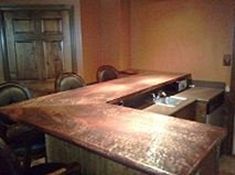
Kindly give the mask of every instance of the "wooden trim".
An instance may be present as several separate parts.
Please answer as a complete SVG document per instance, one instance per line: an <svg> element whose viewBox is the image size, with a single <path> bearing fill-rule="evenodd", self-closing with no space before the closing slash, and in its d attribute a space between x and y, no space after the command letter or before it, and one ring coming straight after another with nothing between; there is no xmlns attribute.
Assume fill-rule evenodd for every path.
<svg viewBox="0 0 235 175"><path fill-rule="evenodd" d="M233 40L232 49L233 47L232 56L231 73L230 88L230 92L233 94L235 94L235 23L233 29L234 29L233 34L234 34L233 36Z"/></svg>
<svg viewBox="0 0 235 175"><path fill-rule="evenodd" d="M74 22L75 24L74 11L74 7L71 7L73 8L69 11L70 27L70 35L71 39L70 37L71 43L71 49L72 65L72 72L77 72L77 66L76 53L76 49L75 34L75 26Z"/></svg>
<svg viewBox="0 0 235 175"><path fill-rule="evenodd" d="M3 65L4 79L7 81L11 80L10 79L9 65L7 57L7 52L6 45L5 41L6 41L5 37L4 26L3 18L3 14L0 10L0 42L1 40L0 44L0 48L2 53L3 64L2 67Z"/></svg>
<svg viewBox="0 0 235 175"><path fill-rule="evenodd" d="M45 5L15 5L17 4L12 5L8 4L10 5L0 5L0 10L3 11L8 11L25 10L71 10L73 6L74 5L55 5L51 4Z"/></svg>

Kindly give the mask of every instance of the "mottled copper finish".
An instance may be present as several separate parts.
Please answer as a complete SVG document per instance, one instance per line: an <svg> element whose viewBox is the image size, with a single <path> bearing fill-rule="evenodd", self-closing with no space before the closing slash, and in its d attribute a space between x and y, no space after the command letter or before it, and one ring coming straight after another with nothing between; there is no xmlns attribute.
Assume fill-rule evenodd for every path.
<svg viewBox="0 0 235 175"><path fill-rule="evenodd" d="M194 173L211 149L218 145L226 133L222 128L210 127L206 125L153 113L105 103L122 97L144 92L151 90L174 81L188 75L186 74L171 74L155 73L145 74L137 75L98 84L75 90L60 93L34 99L29 101L3 108L0 108L0 112L9 115L12 119L33 125L52 135L70 142L113 160L131 167L148 174L177 174L182 175Z"/></svg>

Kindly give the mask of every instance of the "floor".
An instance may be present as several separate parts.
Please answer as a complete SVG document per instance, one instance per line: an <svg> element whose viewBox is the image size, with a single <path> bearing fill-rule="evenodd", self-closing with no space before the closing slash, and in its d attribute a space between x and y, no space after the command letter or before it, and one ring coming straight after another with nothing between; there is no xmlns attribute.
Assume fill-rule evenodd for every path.
<svg viewBox="0 0 235 175"><path fill-rule="evenodd" d="M220 175L235 175L235 156L222 156L220 160Z"/></svg>

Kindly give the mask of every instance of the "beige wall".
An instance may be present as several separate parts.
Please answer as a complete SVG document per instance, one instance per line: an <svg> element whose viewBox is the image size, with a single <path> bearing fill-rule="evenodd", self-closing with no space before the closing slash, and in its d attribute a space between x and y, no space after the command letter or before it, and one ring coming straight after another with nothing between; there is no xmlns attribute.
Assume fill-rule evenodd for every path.
<svg viewBox="0 0 235 175"><path fill-rule="evenodd" d="M81 0L81 7L82 37L83 52L84 68L84 77L86 81L86 82L90 82L95 81L95 75L97 68L99 65L101 61L101 41L100 12L101 14L100 7L100 1L98 0Z"/></svg>
<svg viewBox="0 0 235 175"><path fill-rule="evenodd" d="M123 69L127 67L128 62L129 58L129 53L130 49L129 48L130 44L129 37L129 2L126 0L101 0L101 46L102 44L101 52L101 56L102 60L101 64L109 64L113 65L117 68L119 69Z"/></svg>
<svg viewBox="0 0 235 175"><path fill-rule="evenodd" d="M129 63L130 58L129 54L130 52L129 45L130 47L129 30L129 1L125 0L81 0L82 31L83 45L83 49L84 69L85 75L87 82L95 81L95 77L97 68L101 65L108 64L112 65L119 69L123 69L127 68Z"/></svg>
<svg viewBox="0 0 235 175"><path fill-rule="evenodd" d="M226 67L222 66L222 59L224 54L232 54L233 24L234 26L233 10L232 1L208 0L191 0L187 1L183 0L166 0L162 1L152 0L131 0L131 67L136 68L158 70L177 72L188 72L192 73L194 79L217 81L222 81L228 84L230 83L230 67Z"/></svg>

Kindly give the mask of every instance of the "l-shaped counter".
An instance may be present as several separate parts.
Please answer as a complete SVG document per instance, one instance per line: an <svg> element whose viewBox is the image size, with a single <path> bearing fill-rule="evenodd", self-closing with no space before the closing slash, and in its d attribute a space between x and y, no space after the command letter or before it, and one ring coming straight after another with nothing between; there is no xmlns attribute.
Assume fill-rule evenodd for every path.
<svg viewBox="0 0 235 175"><path fill-rule="evenodd" d="M168 116L112 104L107 102L114 101L153 90L191 76L189 74L154 72L142 72L142 73L110 81L87 86L83 88L58 93L33 99L23 102L0 108L0 114L6 115L15 121L22 122L36 127L46 133L52 136L63 140L98 155L133 169L139 173L136 174L171 174L184 175L200 173L201 174L216 174L218 166L216 161L218 157L217 152L220 144L226 133L224 129Z"/></svg>

